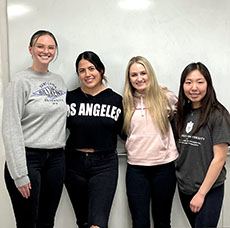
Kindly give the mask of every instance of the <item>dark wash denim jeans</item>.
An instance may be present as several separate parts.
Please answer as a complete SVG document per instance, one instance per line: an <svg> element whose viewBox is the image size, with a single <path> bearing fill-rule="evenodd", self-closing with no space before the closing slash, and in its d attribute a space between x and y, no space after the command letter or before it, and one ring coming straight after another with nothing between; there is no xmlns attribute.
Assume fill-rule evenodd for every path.
<svg viewBox="0 0 230 228"><path fill-rule="evenodd" d="M192 199L194 195L189 195L185 194L179 190L179 194L181 203L187 217L192 228L216 228L218 224L219 219L223 201L224 193L224 184L222 184L222 185L212 189L206 195L204 203L201 209L198 213L193 213L190 208L190 202Z"/></svg>
<svg viewBox="0 0 230 228"><path fill-rule="evenodd" d="M98 152L93 152L89 153L73 150L66 153L66 177L65 184L76 216L77 222L79 228L86 228L92 225L96 225L102 228L107 228L108 224L109 214L111 209L112 203L116 189L118 176L118 159L117 154L113 151L106 151L102 153Z"/></svg>
<svg viewBox="0 0 230 228"><path fill-rule="evenodd" d="M12 203L16 221L17 228L52 228L54 225L54 219L56 212L60 199L63 187L64 178L65 174L65 156L62 148L60 149L42 149L26 148L26 154L28 173L31 183L31 196L27 199L22 197L21 193L17 189L13 180L10 175L6 163L5 168L5 180L6 184Z"/></svg>
<svg viewBox="0 0 230 228"><path fill-rule="evenodd" d="M176 183L175 169L174 162L169 162L171 163L161 165L153 166L144 166L132 165L128 164L127 169L126 178L126 182L128 201L133 223L133 228L150 228L150 203L151 201L152 216L154 224L154 228L167 228L171 227L170 223L171 217L171 213L172 203L175 191Z"/></svg>

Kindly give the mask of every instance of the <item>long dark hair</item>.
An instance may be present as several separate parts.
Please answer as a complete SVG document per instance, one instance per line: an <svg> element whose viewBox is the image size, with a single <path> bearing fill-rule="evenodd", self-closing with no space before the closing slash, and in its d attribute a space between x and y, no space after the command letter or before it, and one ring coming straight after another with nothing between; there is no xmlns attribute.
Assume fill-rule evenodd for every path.
<svg viewBox="0 0 230 228"><path fill-rule="evenodd" d="M79 55L76 60L75 65L77 74L78 74L78 70L79 62L83 59L84 59L90 62L94 65L98 72L100 72L101 76L101 80L105 80L103 81L107 82L107 80L104 74L105 73L105 69L104 65L100 59L98 55L91 51L86 51L80 54Z"/></svg>
<svg viewBox="0 0 230 228"><path fill-rule="evenodd" d="M181 75L179 92L178 99L178 106L177 113L175 118L177 133L177 138L180 138L183 130L185 126L185 120L186 116L192 109L192 103L186 96L184 92L183 86L187 76L192 72L192 71L197 70L202 74L207 82L207 90L206 94L202 100L201 101L200 115L197 126L196 127L193 132L193 136L194 135L199 131L199 129L207 125L210 116L215 110L219 110L225 117L229 125L229 119L227 118L228 114L228 112L224 106L217 100L215 91L213 87L211 76L209 71L205 65L200 62L196 62L198 63L192 63L187 66L186 66Z"/></svg>

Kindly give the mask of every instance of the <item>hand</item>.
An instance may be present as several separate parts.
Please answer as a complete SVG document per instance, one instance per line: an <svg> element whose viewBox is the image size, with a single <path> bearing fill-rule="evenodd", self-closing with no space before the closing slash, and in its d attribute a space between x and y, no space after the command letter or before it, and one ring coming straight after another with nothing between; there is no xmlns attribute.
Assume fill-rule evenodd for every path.
<svg viewBox="0 0 230 228"><path fill-rule="evenodd" d="M198 193L196 193L190 202L190 207L191 211L195 213L199 212L204 202L205 197Z"/></svg>
<svg viewBox="0 0 230 228"><path fill-rule="evenodd" d="M27 199L31 196L30 195L31 184L30 183L23 186L18 187L18 189L22 196Z"/></svg>

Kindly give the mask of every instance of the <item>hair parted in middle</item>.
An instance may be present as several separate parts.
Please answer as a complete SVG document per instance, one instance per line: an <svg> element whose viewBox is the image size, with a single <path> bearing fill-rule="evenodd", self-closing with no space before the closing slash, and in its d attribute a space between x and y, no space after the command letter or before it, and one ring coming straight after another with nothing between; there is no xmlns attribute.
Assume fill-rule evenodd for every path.
<svg viewBox="0 0 230 228"><path fill-rule="evenodd" d="M141 56L137 56L132 58L131 58L126 69L125 83L123 99L124 113L124 122L123 131L127 134L129 134L129 130L132 116L135 110L135 106L134 99L135 88L131 85L130 78L130 69L133 64L136 63L143 65L147 73L148 79L148 83L144 94L145 98L145 104L152 118L152 121L156 123L160 130L163 136L168 132L169 128L168 112L167 107L170 107L168 99L165 93L165 89L159 86L155 73L149 61L145 58Z"/></svg>
<svg viewBox="0 0 230 228"><path fill-rule="evenodd" d="M178 102L178 107L176 116L175 120L177 129L177 133L176 137L177 139L181 137L182 132L186 122L185 123L186 116L192 109L192 103L186 96L184 91L184 87L183 87L186 79L189 74L194 71L197 70L201 73L207 82L207 90L206 94L202 100L201 101L201 105L200 110L201 112L199 120L196 128L194 129L193 134L194 135L198 132L200 128L201 128L207 124L211 115L215 110L219 110L226 119L229 124L229 121L227 117L228 116L228 112L224 106L218 101L213 85L211 75L208 69L203 63L199 62L194 62L196 63L190 63L190 64L186 66L181 75L179 91Z"/></svg>
<svg viewBox="0 0 230 228"><path fill-rule="evenodd" d="M37 41L41 36L48 35L54 40L56 48L56 55L55 59L57 58L58 54L58 44L56 39L54 35L54 34L47 30L39 30L37 31L31 36L29 44L29 47L32 47L36 45Z"/></svg>
<svg viewBox="0 0 230 228"><path fill-rule="evenodd" d="M80 54L79 55L76 60L75 65L77 74L78 74L78 70L79 62L83 59L88 61L92 63L100 74L101 74L101 83L104 79L105 82L107 82L107 79L105 75L104 76L105 71L105 67L104 65L97 54L91 51L86 51Z"/></svg>

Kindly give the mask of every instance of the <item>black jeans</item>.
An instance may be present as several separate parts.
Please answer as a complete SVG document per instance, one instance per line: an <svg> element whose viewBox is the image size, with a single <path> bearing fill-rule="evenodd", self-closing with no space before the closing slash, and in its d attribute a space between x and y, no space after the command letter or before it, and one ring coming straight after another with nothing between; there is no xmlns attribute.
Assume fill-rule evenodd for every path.
<svg viewBox="0 0 230 228"><path fill-rule="evenodd" d="M132 217L133 224L133 228L150 228L150 202L151 200L152 212L152 216L154 224L154 228L167 228L171 227L170 222L173 197L175 192L176 182L174 162L169 162L171 163L161 165L153 166L142 166L132 165L128 164L127 168L126 179L127 193L129 206Z"/></svg>
<svg viewBox="0 0 230 228"><path fill-rule="evenodd" d="M113 200L116 189L118 176L118 159L117 155L114 151L110 152L106 152L102 153L94 152L89 153L73 150L66 153L66 177L65 184L77 219L77 223L80 228L86 228L92 225L96 225L102 228L108 228L108 223L109 215Z"/></svg>
<svg viewBox="0 0 230 228"><path fill-rule="evenodd" d="M224 194L224 184L220 186L212 189L208 192L205 198L205 200L202 207L198 213L193 213L190 208L190 202L192 199L194 195L189 195L185 194L179 190L179 192L180 200L186 215L192 228L213 228L217 227L220 214L222 206Z"/></svg>
<svg viewBox="0 0 230 228"><path fill-rule="evenodd" d="M54 225L54 219L56 212L60 199L63 187L64 178L65 174L65 162L63 149L38 149L26 148L26 157L27 161L28 175L30 179L31 184L30 197L27 199L23 197L16 187L14 182L10 175L6 163L5 168L5 180L6 184L12 203L16 221L17 228L52 228Z"/></svg>

